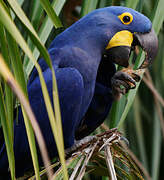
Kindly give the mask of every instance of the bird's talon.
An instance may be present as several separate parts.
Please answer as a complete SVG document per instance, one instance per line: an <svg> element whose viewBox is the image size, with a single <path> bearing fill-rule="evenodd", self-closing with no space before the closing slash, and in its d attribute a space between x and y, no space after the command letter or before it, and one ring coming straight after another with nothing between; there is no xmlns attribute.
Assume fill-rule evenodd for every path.
<svg viewBox="0 0 164 180"><path fill-rule="evenodd" d="M65 152L66 156L73 153L74 152L78 150L83 146L87 146L89 143L89 142L93 141L97 139L97 136L86 136L86 137L82 139L77 141L75 139L75 143L74 143L72 147L71 145L71 147L66 149Z"/></svg>
<svg viewBox="0 0 164 180"><path fill-rule="evenodd" d="M116 97L120 97L121 94L125 95L125 94L129 92L130 89L135 89L136 87L136 81L137 83L140 79L140 76L132 71L134 71L135 70L128 69L124 69L121 71L116 72L114 76L112 77L111 81L113 94L115 99L119 99L120 98L115 98Z"/></svg>
<svg viewBox="0 0 164 180"><path fill-rule="evenodd" d="M123 136L121 136L120 139L120 141L122 141L128 146L129 146L129 142L128 139Z"/></svg>
<svg viewBox="0 0 164 180"><path fill-rule="evenodd" d="M141 77L137 74L136 73L132 73L132 76L135 81L138 82L141 80Z"/></svg>

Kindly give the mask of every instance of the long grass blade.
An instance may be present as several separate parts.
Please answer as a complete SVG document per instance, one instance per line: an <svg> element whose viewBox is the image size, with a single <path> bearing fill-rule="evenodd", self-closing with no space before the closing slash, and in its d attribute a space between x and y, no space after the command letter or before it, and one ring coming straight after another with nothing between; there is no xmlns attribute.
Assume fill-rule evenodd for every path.
<svg viewBox="0 0 164 180"><path fill-rule="evenodd" d="M79 170L80 167L84 158L84 156L82 156L75 167L73 172L70 177L69 180L74 180L78 170Z"/></svg>
<svg viewBox="0 0 164 180"><path fill-rule="evenodd" d="M33 1L35 2L31 2L30 5L30 16L29 18L32 25L37 32L40 27L40 25L42 21L44 14L43 7L42 9L41 5L39 1ZM36 47L35 46L32 42L29 36L27 38L27 43L31 50L32 50ZM25 57L27 62L28 61L29 61L26 55Z"/></svg>
<svg viewBox="0 0 164 180"><path fill-rule="evenodd" d="M133 9L136 9L137 5L139 1L139 0L132 1L130 0L126 0L126 6Z"/></svg>
<svg viewBox="0 0 164 180"><path fill-rule="evenodd" d="M11 171L11 179L14 180L15 178L15 161L13 147L13 143L12 143L13 141L10 129L9 122L7 117L7 113L5 109L6 109L5 106L3 93L2 88L0 83L0 114L1 114L0 118L3 131L4 135L4 137L6 145L7 155L8 155L9 167Z"/></svg>
<svg viewBox="0 0 164 180"><path fill-rule="evenodd" d="M152 179L154 180L158 180L159 178L160 161L161 149L161 143L162 137L161 139L160 123L159 119L157 114L155 114L154 122L153 127L153 134L152 139L153 137L152 141L153 145L152 143L152 156L151 171Z"/></svg>
<svg viewBox="0 0 164 180"><path fill-rule="evenodd" d="M44 163L45 161L45 166L47 169L48 175L50 180L53 174L51 170L49 171L48 167L50 166L50 162L47 151L46 147L41 131L33 113L29 103L26 97L22 91L20 87L16 81L15 80L13 76L4 62L4 61L1 56L0 59L0 73L3 77L7 83L11 88L13 91L17 96L21 103L23 107L23 112L24 114L26 110L26 112L28 117L29 118L34 130L36 137L37 138L40 149L43 159ZM32 151L32 156L34 154L35 157L36 153L37 152L33 152ZM25 124L27 119L27 118L25 114ZM28 131L30 126L28 124L27 129ZM40 176L36 176L38 180L39 178L40 180ZM34 136L33 138L32 140L34 140ZM32 135L33 137L33 134L29 134ZM33 141L32 142L33 145Z"/></svg>
<svg viewBox="0 0 164 180"><path fill-rule="evenodd" d="M54 25L55 29L56 28L62 27L62 24L60 20L56 14L56 13L53 9L50 3L50 1L44 0L40 0L40 1L42 5L42 6L52 21Z"/></svg>
<svg viewBox="0 0 164 180"><path fill-rule="evenodd" d="M95 9L96 9L98 2L98 0L84 0L83 3L81 13L81 17L82 17L90 12Z"/></svg>
<svg viewBox="0 0 164 180"><path fill-rule="evenodd" d="M13 95L11 89L8 87L9 86L5 84L4 87L5 85L5 103L6 107L7 115L9 122L9 129L8 129L10 132L13 140L13 111L14 113L13 105L14 101L13 99ZM7 41L4 27L3 27L1 23L0 26L0 34L1 38L0 39L1 47L1 51L3 56L6 60L6 62L8 65L9 67L10 63L10 59L7 46Z"/></svg>
<svg viewBox="0 0 164 180"><path fill-rule="evenodd" d="M11 36L12 35L8 34L9 51L11 55L12 63L13 70L17 81L18 81L22 89L26 96L27 98L27 90L25 80L24 74L23 70L22 65L20 54L20 52L17 45L15 41ZM28 133L27 133L30 145L32 151L31 151L33 159L35 159L34 167L36 174L37 179L41 179L39 177L39 166L37 162L38 161L36 147L35 143L35 139L31 124L30 124L28 119L23 109L24 118L26 129Z"/></svg>
<svg viewBox="0 0 164 180"><path fill-rule="evenodd" d="M141 112L140 106L141 108L141 103L139 98L136 94L137 98L136 96L135 101L133 107L134 111L135 125L137 136L138 143L141 157L142 161L143 164L146 169L148 169L148 165L147 156L145 148L145 142L143 130L142 124L141 121L142 123L141 115L140 110Z"/></svg>
<svg viewBox="0 0 164 180"><path fill-rule="evenodd" d="M45 101L46 107L48 114L54 137L56 141L57 147L59 154L60 159L64 169L65 179L67 179L67 174L64 157L64 147L62 130L61 129L62 125L58 123L61 123L61 118L59 113L55 116L58 116L58 121L56 122L52 106L48 92L46 85L41 69L29 48L19 32L8 16L5 12L3 8L4 7L1 7L2 11L2 13L5 18L1 20L4 25L12 35L19 44L24 51L29 57L33 62L39 74L41 84L43 95ZM30 26L30 30L27 25L29 23L28 19L26 23L26 18L23 12L19 8L19 13L23 15L21 16L24 17L24 22L22 18L21 19L24 24L26 28L26 29L34 42L42 54L47 63L51 69L52 71L53 87L55 88L52 90L56 92L54 93L57 93L57 89L55 75L49 55L47 51L43 45L41 43L35 31L33 34L34 29ZM59 98L55 99L55 103L57 102L59 105L58 99ZM58 112L60 111L59 108L60 108L59 106L57 110ZM3 20L6 18L7 22ZM59 95L57 94L56 94L56 97ZM15 7L14 10L16 11Z"/></svg>
<svg viewBox="0 0 164 180"><path fill-rule="evenodd" d="M9 3L11 7L14 11L18 17L24 25L28 31L31 36L32 40L36 42L34 43L38 45L37 46L42 53L42 55L45 59L45 60L50 68L51 66L52 68L50 57L49 59L49 55L45 48L42 44L36 32L28 19L21 8L20 7L18 3L14 0L15 1L11 0L8 0Z"/></svg>
<svg viewBox="0 0 164 180"><path fill-rule="evenodd" d="M43 11L43 8L41 6L40 1L36 1L32 2L31 0L31 6L30 17L30 21L33 26L35 29L36 30L37 30L40 22L41 17L42 19L43 13L42 15Z"/></svg>
<svg viewBox="0 0 164 180"><path fill-rule="evenodd" d="M2 10L1 12L4 14L0 17L5 17L4 16L8 19L8 23L11 22L11 21L8 15L7 16L7 12L6 14L3 8L2 3L0 7ZM37 160L33 160L35 169L36 170L36 174L38 174L39 170L38 169ZM7 29L10 29L11 31L10 26L11 25L7 24L3 23L6 21L2 21L2 23L6 25ZM33 156L33 158L36 157L36 153L36 149L33 149L33 151L32 155L34 155L35 154L35 156ZM17 29L15 34L15 32L13 33L14 32L10 32L10 33L15 35L18 34ZM29 133L28 137L32 137L31 136L29 132L28 130L27 133L28 135ZM33 142L32 138L30 141L31 141L30 144L34 144L31 142ZM11 30L15 30L14 29L15 27L16 26L12 25L14 28ZM19 36L22 37L19 35L14 38L17 40L17 38L15 38ZM37 176L38 178L40 177L38 176ZM3 20L2 18L0 19Z"/></svg>
<svg viewBox="0 0 164 180"><path fill-rule="evenodd" d="M40 39L40 40L44 45L46 41L47 40L50 33L53 27L53 24L51 20L48 16L46 16L38 33L38 35ZM55 11L58 16L60 12L61 12L62 8L65 3L66 0L54 0L51 4ZM30 74L34 66L34 63L32 61L28 61L28 57L25 57L24 64L24 66L27 77L29 77ZM33 56L34 54L35 59L39 59L38 58L40 54L40 53L36 47L35 47L33 51Z"/></svg>

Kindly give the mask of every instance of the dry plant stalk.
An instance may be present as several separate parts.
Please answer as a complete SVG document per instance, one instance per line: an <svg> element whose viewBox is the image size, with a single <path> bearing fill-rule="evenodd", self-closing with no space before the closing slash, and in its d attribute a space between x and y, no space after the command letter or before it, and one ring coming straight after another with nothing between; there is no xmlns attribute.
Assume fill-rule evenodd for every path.
<svg viewBox="0 0 164 180"><path fill-rule="evenodd" d="M164 139L164 121L163 114L161 110L160 103L164 109L164 100L160 94L159 94L154 85L152 79L148 70L147 69L146 74L145 72L146 77L143 77L143 80L147 86L151 91L154 97L154 99L158 115L160 120L161 128L163 136Z"/></svg>
<svg viewBox="0 0 164 180"><path fill-rule="evenodd" d="M116 173L114 166L114 165L111 152L110 147L110 145L107 145L103 148L105 149L105 153L107 158L106 157L107 166L109 170L111 176L111 180L117 180Z"/></svg>

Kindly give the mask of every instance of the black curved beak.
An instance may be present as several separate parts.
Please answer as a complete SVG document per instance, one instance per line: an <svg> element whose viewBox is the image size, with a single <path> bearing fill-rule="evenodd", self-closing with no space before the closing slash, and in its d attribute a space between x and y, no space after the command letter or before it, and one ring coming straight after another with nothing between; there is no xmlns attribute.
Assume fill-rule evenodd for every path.
<svg viewBox="0 0 164 180"><path fill-rule="evenodd" d="M154 31L152 28L151 31L148 33L143 34L139 33L135 33L134 36L134 43L136 43L136 45L142 46L140 47L144 50L145 54L145 59L139 68L140 69L147 68L151 63L152 65L152 63L154 59L157 54L158 48L158 40L157 36Z"/></svg>
<svg viewBox="0 0 164 180"><path fill-rule="evenodd" d="M140 69L146 68L150 65L157 54L158 48L158 40L156 35L153 29L150 29L152 30L148 33L143 33L145 34L139 33L134 33L132 38L132 43L128 45L126 44L129 44L125 42L125 46L123 43L121 45L115 46L105 50L104 55L106 56L113 62L124 67L128 67L129 65L129 60L131 52L134 48L135 46L139 46L144 50L145 54L145 59L139 68Z"/></svg>

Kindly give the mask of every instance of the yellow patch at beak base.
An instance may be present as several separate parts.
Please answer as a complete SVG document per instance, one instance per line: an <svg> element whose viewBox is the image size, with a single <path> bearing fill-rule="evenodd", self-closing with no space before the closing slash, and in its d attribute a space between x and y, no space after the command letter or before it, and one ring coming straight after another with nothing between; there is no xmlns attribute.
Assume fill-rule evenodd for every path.
<svg viewBox="0 0 164 180"><path fill-rule="evenodd" d="M109 49L113 47L122 46L126 46L131 47L131 45L133 41L133 34L130 32L126 30L122 30L124 31L120 31L115 34L109 42L106 48L107 49Z"/></svg>

